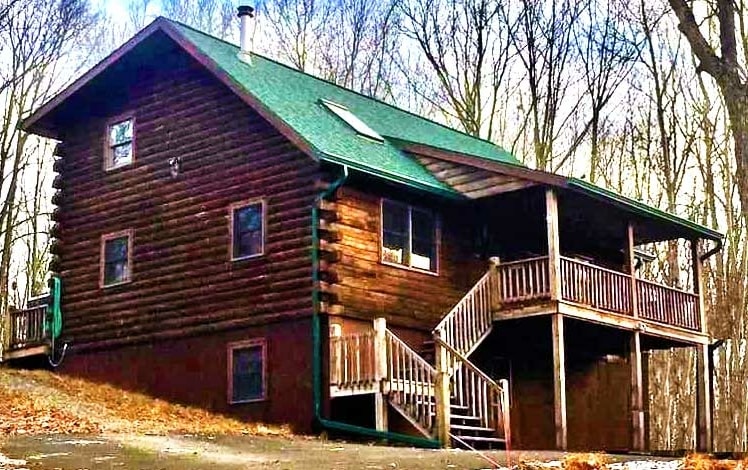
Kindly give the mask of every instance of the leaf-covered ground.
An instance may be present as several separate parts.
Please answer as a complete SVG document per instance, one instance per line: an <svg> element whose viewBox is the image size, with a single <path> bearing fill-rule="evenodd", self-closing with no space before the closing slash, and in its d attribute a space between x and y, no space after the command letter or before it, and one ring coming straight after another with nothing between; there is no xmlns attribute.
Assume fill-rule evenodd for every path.
<svg viewBox="0 0 748 470"><path fill-rule="evenodd" d="M178 405L137 393L129 392L110 386L64 376L46 371L29 371L0 368L0 435L23 435L72 433L83 434L110 433L165 434L171 433L229 435L245 434L256 435L289 435L288 429L260 424L242 422L200 409Z"/></svg>

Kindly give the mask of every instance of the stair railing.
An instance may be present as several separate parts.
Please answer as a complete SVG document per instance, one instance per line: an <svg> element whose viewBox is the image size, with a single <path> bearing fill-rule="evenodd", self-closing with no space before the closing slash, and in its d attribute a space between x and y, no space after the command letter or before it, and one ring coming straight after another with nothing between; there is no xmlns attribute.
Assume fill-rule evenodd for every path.
<svg viewBox="0 0 748 470"><path fill-rule="evenodd" d="M464 356L468 356L490 332L493 320L492 309L492 283L496 269L494 264L440 322L433 330L434 337L438 331L441 340Z"/></svg>
<svg viewBox="0 0 748 470"><path fill-rule="evenodd" d="M419 429L425 436L434 437L435 433L434 412L435 414L434 393L436 374L435 368L425 360L416 352L389 330L386 330L386 344L390 401L394 405L400 408L402 412L411 418L411 423Z"/></svg>
<svg viewBox="0 0 748 470"><path fill-rule="evenodd" d="M502 385L497 384L494 380L482 371L457 350L436 336L435 340L437 348L443 348L443 352L453 372L451 379L451 405L463 410L460 414L478 417L481 427L493 429L496 433L496 437L503 439L508 447L510 438L509 423L509 408L508 387L506 381L501 381Z"/></svg>

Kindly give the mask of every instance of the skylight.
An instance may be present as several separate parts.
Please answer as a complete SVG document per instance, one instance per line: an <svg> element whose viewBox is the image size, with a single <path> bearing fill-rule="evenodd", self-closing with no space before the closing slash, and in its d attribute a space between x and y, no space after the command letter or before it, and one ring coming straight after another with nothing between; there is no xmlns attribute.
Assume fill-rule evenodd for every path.
<svg viewBox="0 0 748 470"><path fill-rule="evenodd" d="M344 106L327 100L322 100L322 102L327 108L350 126L359 134L363 136L382 143L384 141L383 137L376 132Z"/></svg>

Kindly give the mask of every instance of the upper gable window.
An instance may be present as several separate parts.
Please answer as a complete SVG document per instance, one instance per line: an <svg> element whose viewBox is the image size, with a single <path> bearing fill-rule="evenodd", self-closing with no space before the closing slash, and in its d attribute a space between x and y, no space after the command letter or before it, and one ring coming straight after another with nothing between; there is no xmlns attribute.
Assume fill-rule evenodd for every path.
<svg viewBox="0 0 748 470"><path fill-rule="evenodd" d="M134 157L134 118L131 117L123 119L118 119L107 125L107 146L105 150L105 169L112 169L131 164Z"/></svg>
<svg viewBox="0 0 748 470"><path fill-rule="evenodd" d="M322 100L322 102L327 108L350 126L359 134L363 136L379 142L383 142L383 137L371 128L344 106L327 100Z"/></svg>
<svg viewBox="0 0 748 470"><path fill-rule="evenodd" d="M235 204L230 207L231 213L231 254L232 260L244 259L261 255L264 253L265 217L265 204L263 200L257 200L244 203Z"/></svg>
<svg viewBox="0 0 748 470"><path fill-rule="evenodd" d="M387 200L382 200L382 261L386 263L392 263L431 272L437 272L437 228L436 217L431 211Z"/></svg>

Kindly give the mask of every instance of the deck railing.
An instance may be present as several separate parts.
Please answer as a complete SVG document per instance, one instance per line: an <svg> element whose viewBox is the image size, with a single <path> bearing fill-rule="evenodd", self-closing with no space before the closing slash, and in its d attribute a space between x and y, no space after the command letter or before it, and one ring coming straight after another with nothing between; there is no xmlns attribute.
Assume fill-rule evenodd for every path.
<svg viewBox="0 0 748 470"><path fill-rule="evenodd" d="M374 352L375 333L372 331L363 333L330 337L330 384L341 390L353 391L358 390L368 390L376 386L375 351Z"/></svg>
<svg viewBox="0 0 748 470"><path fill-rule="evenodd" d="M622 315L633 315L632 279L628 274L567 257L560 257L561 300L567 301ZM636 279L636 299L640 318L696 331L701 331L698 295L662 285L651 281ZM550 298L551 292L549 277L549 257L537 257L524 260L500 263L498 267L498 289L501 305L522 303L534 300Z"/></svg>
<svg viewBox="0 0 748 470"><path fill-rule="evenodd" d="M10 310L10 323L9 346L10 350L33 346L41 345L46 341L45 320L47 309L47 305L41 305L21 310Z"/></svg>
<svg viewBox="0 0 748 470"><path fill-rule="evenodd" d="M500 386L492 379L456 350L437 338L438 345L446 349L447 362L452 370L451 386L451 404L464 409L459 413L479 418L479 427L494 429L497 437L506 439L508 434L508 390Z"/></svg>
<svg viewBox="0 0 748 470"><path fill-rule="evenodd" d="M462 354L467 355L475 348L490 330L492 325L492 309L491 288L492 273L490 269L453 308L434 329L434 333L438 331L442 340Z"/></svg>
<svg viewBox="0 0 748 470"><path fill-rule="evenodd" d="M562 299L617 313L628 314L632 313L631 302L631 277L626 274L570 258L561 257L561 295Z"/></svg>
<svg viewBox="0 0 748 470"><path fill-rule="evenodd" d="M523 260L507 262L501 262L498 266L499 294L502 303L515 303L550 297L550 285L548 256Z"/></svg>
<svg viewBox="0 0 748 470"><path fill-rule="evenodd" d="M388 372L391 402L405 411L425 433L433 436L435 431L434 427L435 399L434 391L436 374L434 367L425 360L416 352L389 330L386 330L386 343Z"/></svg>
<svg viewBox="0 0 748 470"><path fill-rule="evenodd" d="M699 303L698 295L637 278L637 288L639 311L639 317L646 319L697 331L701 329L698 307Z"/></svg>

